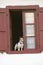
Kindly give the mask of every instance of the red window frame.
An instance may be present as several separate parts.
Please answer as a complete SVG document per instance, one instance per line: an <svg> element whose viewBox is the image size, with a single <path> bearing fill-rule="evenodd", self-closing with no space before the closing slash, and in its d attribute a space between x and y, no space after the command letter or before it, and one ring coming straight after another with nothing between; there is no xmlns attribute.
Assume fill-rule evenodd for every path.
<svg viewBox="0 0 43 65"><path fill-rule="evenodd" d="M39 20L38 18L39 14L38 15L39 11L39 6L37 4L36 6L34 5L30 6L7 6L6 8L6 12L7 18L6 16L7 20L7 32L8 30L7 35L8 37L7 38L8 42L7 47L8 45L7 52L10 53L33 53L40 52L40 48L39 39L39 22L38 24ZM10 48L10 19L9 14L9 10L14 10L12 9L16 10L14 9L21 9L22 11L22 19L23 17L22 21L24 22L24 13L23 15L24 11L26 12L30 10L33 11L31 10L35 11L33 10L37 11L35 13L35 18L34 16L35 20L35 30L38 31L34 34L36 34L36 49L26 49L26 46L24 41L24 45L25 47L24 51L11 51ZM25 31L24 28L25 27L23 22L23 31ZM24 38L26 37L24 36L23 36ZM24 32L23 35L25 34ZM23 40L25 41L25 39Z"/></svg>
<svg viewBox="0 0 43 65"><path fill-rule="evenodd" d="M30 11L23 11L23 32L24 33L23 36L24 36L24 39L25 40L24 43L25 43L25 49L26 49L26 37L29 37L30 38L31 37L32 38L32 37L35 37L36 38L36 33L35 33L35 36L26 36L26 29L25 28L26 28L26 25L34 25L34 27L37 28L35 27L35 22L34 23L25 23L25 13L34 13L34 17L35 17L35 13L33 11L30 10ZM36 40L35 43L36 43ZM28 50L29 50L29 47ZM36 47L36 45L35 46ZM31 11L31 12L30 12ZM35 19L35 18L34 19ZM35 21L35 20L34 20Z"/></svg>
<svg viewBox="0 0 43 65"><path fill-rule="evenodd" d="M37 15L38 15L37 11L35 13L34 10L32 11L30 10L30 11L23 11L23 21L24 23L23 23L23 32L24 32L24 35L23 36L24 36L24 39L25 41L24 41L25 49L27 52L37 52L38 51L39 45L37 44L38 42L37 40L38 40L38 36L37 33L39 33L38 29L40 29L37 27L38 26L38 21L37 20L38 20ZM26 48L26 37L35 37L35 49L30 49L28 48L28 49ZM35 28L35 36L25 36L26 34L25 32L26 32L25 27L26 25L34 25ZM25 13L30 12L30 13L34 13L34 23L32 24L33 23L29 24L29 23L25 24ZM31 11L31 12L30 12ZM37 23L36 22L37 22Z"/></svg>

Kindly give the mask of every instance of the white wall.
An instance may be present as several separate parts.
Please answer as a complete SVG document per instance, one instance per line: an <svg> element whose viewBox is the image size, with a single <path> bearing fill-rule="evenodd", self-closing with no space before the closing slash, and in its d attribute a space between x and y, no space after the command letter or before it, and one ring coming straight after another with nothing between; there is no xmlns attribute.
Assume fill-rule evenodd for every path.
<svg viewBox="0 0 43 65"><path fill-rule="evenodd" d="M5 54L7 53L1 54L0 52L0 65L43 65L43 51L42 53L34 54L17 54L19 55L15 54ZM38 6L43 7L43 0L0 0L0 8L6 7L8 5L17 5L15 6L20 5L40 5Z"/></svg>

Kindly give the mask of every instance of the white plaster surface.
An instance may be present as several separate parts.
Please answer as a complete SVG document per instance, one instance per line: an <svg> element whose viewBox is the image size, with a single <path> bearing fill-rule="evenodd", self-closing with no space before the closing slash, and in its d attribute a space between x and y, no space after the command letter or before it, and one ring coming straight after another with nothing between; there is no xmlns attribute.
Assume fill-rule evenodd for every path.
<svg viewBox="0 0 43 65"><path fill-rule="evenodd" d="M1 54L0 52L0 65L43 65L43 51L42 53L32 54L9 54L5 53ZM40 5L38 6L43 7L43 0L0 0L0 8L3 8L4 6L4 8L9 5L14 6L15 6L22 5L20 6L27 5Z"/></svg>

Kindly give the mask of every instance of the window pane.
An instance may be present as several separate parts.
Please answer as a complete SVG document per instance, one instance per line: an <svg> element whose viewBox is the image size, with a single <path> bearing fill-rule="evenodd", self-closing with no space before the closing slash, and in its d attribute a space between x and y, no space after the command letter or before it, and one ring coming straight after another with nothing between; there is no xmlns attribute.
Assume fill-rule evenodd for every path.
<svg viewBox="0 0 43 65"><path fill-rule="evenodd" d="M25 13L25 23L34 23L34 13Z"/></svg>
<svg viewBox="0 0 43 65"><path fill-rule="evenodd" d="M34 25L26 25L26 36L35 36L34 27Z"/></svg>
<svg viewBox="0 0 43 65"><path fill-rule="evenodd" d="M35 37L27 37L26 40L26 44L27 48L31 49L35 48Z"/></svg>

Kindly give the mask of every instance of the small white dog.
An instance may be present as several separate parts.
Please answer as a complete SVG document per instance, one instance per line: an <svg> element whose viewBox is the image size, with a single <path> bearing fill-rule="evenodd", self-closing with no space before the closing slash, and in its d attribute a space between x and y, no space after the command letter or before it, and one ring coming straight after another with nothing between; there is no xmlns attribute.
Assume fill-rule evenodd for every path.
<svg viewBox="0 0 43 65"><path fill-rule="evenodd" d="M24 46L23 42L23 38L21 37L18 43L19 44L15 44L14 49L14 50L18 49L18 51L22 51Z"/></svg>

